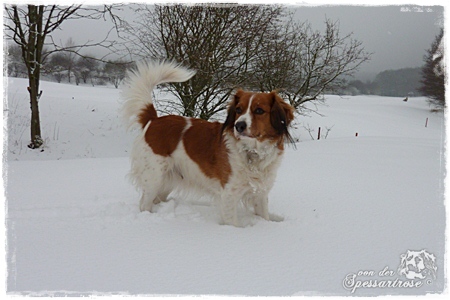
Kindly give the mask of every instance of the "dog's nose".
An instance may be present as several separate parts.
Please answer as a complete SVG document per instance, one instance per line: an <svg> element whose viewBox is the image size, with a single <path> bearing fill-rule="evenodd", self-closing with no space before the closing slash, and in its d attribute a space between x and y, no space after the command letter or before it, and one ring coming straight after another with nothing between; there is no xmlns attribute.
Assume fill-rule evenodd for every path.
<svg viewBox="0 0 450 300"><path fill-rule="evenodd" d="M237 132L242 133L247 127L247 125L245 121L240 121L235 124L235 128Z"/></svg>

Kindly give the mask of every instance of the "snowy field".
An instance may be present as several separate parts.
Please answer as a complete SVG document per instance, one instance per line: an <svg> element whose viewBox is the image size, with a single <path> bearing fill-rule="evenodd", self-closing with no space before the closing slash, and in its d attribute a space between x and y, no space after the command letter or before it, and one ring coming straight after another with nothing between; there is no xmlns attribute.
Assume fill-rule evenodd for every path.
<svg viewBox="0 0 450 300"><path fill-rule="evenodd" d="M253 216L245 216L247 225L244 229L218 225L219 214L206 198L175 199L161 205L155 214L139 212L137 192L126 178L129 167L128 153L134 136L123 129L119 113L119 90L109 87L93 87L41 82L43 93L40 103L42 130L46 145L43 152L29 151L29 105L26 79L9 79L7 87L8 141L4 153L7 241L7 293L23 295L206 295L284 296L299 295L387 295L441 293L445 288L445 207L444 203L445 145L445 122L443 113L431 113L424 98L411 98L406 103L400 98L369 96L340 97L327 95L326 105L319 106L319 115L297 116L292 134L300 140L295 147L288 147L274 187L269 196L270 212L285 217L283 222L269 222ZM398 273L402 254L423 250L435 256L431 266L436 272L418 274L424 267L417 255L406 271L410 277ZM316 140L318 127L322 129L322 140Z"/></svg>

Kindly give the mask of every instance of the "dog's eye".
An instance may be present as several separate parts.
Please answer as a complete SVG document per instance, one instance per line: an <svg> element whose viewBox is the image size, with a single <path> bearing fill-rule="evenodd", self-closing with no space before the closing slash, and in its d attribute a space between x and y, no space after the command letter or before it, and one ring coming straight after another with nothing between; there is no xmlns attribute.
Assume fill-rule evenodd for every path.
<svg viewBox="0 0 450 300"><path fill-rule="evenodd" d="M265 111L263 109L258 107L258 108L255 109L254 113L260 115L264 113Z"/></svg>
<svg viewBox="0 0 450 300"><path fill-rule="evenodd" d="M242 108L238 107L236 109L236 113L239 114L243 113L242 112Z"/></svg>

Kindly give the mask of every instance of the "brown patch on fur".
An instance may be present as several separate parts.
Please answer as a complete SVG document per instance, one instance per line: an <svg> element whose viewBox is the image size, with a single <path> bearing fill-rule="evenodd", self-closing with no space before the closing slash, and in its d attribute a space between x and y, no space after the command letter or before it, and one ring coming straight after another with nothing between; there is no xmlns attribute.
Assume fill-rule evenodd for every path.
<svg viewBox="0 0 450 300"><path fill-rule="evenodd" d="M187 124L185 118L178 116L165 116L153 119L145 134L145 139L147 143L151 148L155 154L163 156L170 156L174 151L178 145L181 138L182 133Z"/></svg>
<svg viewBox="0 0 450 300"><path fill-rule="evenodd" d="M228 158L228 154L222 135L221 124L217 122L210 122L199 119L191 119L192 125L185 133L183 137L183 141L185 149L188 155L200 168L205 175L211 178L215 178L219 180L222 186L226 184L231 173L231 167Z"/></svg>
<svg viewBox="0 0 450 300"><path fill-rule="evenodd" d="M153 104L150 103L144 108L138 116L138 121L141 125L143 129L147 124L150 121L156 118L157 118L157 113L155 109Z"/></svg>

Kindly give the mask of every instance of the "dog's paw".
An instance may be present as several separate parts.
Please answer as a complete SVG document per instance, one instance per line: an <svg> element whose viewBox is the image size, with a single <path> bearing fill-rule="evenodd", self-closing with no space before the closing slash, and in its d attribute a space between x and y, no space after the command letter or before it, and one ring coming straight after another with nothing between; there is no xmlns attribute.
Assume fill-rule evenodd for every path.
<svg viewBox="0 0 450 300"><path fill-rule="evenodd" d="M275 222L280 222L284 221L284 217L274 214L270 213L269 216L269 220Z"/></svg>

